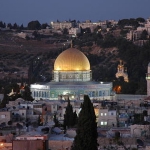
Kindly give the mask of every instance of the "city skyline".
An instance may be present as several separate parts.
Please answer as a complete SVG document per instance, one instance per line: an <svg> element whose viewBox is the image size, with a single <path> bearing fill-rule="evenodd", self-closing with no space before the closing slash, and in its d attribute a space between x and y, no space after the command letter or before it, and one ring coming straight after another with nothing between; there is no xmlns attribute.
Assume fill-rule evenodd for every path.
<svg viewBox="0 0 150 150"><path fill-rule="evenodd" d="M83 0L81 1L78 0L74 1L65 0L64 2L60 2L59 0L50 0L52 1L47 0L43 1L37 0L35 4L34 0L19 1L21 0L6 1L2 0L0 3L0 21L2 21L8 23L15 23L15 22L20 25L23 24L26 26L30 21L37 20L41 23L48 23L48 24L52 21L56 21L57 19L61 21L72 19L83 21L88 20L96 21L103 20L107 20L112 19L116 20L128 18L135 18L142 17L146 19L150 16L149 5L150 5L150 1L146 0L144 2L144 3L140 0L132 1L128 0L124 1L116 0L111 1L107 0L103 1L95 0L94 2L90 0L88 1Z"/></svg>

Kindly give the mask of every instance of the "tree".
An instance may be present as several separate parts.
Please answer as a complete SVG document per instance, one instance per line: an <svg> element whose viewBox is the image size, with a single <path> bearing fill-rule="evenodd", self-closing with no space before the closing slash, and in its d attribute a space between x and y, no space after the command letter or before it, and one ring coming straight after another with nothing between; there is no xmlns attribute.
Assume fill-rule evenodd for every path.
<svg viewBox="0 0 150 150"><path fill-rule="evenodd" d="M73 112L73 125L76 125L78 121L78 117L76 112L77 111Z"/></svg>
<svg viewBox="0 0 150 150"><path fill-rule="evenodd" d="M31 34L33 35L35 39L40 40L41 39L40 34L36 31L35 31Z"/></svg>
<svg viewBox="0 0 150 150"><path fill-rule="evenodd" d="M144 29L141 35L141 40L146 40L148 35L148 32L145 30Z"/></svg>
<svg viewBox="0 0 150 150"><path fill-rule="evenodd" d="M71 103L70 105L70 101L68 98L68 104L66 108L66 110L64 116L64 125L65 129L67 125L67 127L73 127L77 122L77 116L76 112L73 112L73 109Z"/></svg>
<svg viewBox="0 0 150 150"><path fill-rule="evenodd" d="M97 136L98 138L97 129L96 116L95 114L93 105L90 100L88 96L86 94L84 97L84 100L81 111L80 112L78 120L78 124L76 132L77 134L74 140L74 142L72 146L72 150L97 150L98 143L97 142Z"/></svg>
<svg viewBox="0 0 150 150"><path fill-rule="evenodd" d="M55 124L55 127L58 127L59 126L59 122L56 116L56 114L55 112L53 120Z"/></svg>
<svg viewBox="0 0 150 150"><path fill-rule="evenodd" d="M11 28L15 29L18 29L18 27L17 23L14 23L13 27Z"/></svg>
<svg viewBox="0 0 150 150"><path fill-rule="evenodd" d="M68 29L66 28L63 29L63 34L66 35L68 34Z"/></svg>
<svg viewBox="0 0 150 150"><path fill-rule="evenodd" d="M40 25L39 21L35 20L37 21L32 21L28 23L28 29L31 30L37 30L41 29L41 23Z"/></svg>
<svg viewBox="0 0 150 150"><path fill-rule="evenodd" d="M137 20L135 21L141 22L145 22L145 19L140 17L135 19Z"/></svg>
<svg viewBox="0 0 150 150"><path fill-rule="evenodd" d="M48 24L46 23L42 24L41 27L42 29L46 29L47 26L48 28Z"/></svg>
<svg viewBox="0 0 150 150"><path fill-rule="evenodd" d="M7 26L8 28L12 29L13 25L12 27L11 23L8 23Z"/></svg>
<svg viewBox="0 0 150 150"><path fill-rule="evenodd" d="M1 21L0 22L0 26L1 28L5 28L6 26L6 24Z"/></svg>
<svg viewBox="0 0 150 150"><path fill-rule="evenodd" d="M0 104L0 108L2 108L6 107L7 102L8 104L9 98L6 92L4 92L4 97L1 103Z"/></svg>
<svg viewBox="0 0 150 150"><path fill-rule="evenodd" d="M21 30L25 28L24 27L22 23L20 27Z"/></svg>
<svg viewBox="0 0 150 150"><path fill-rule="evenodd" d="M33 101L33 99L31 95L30 87L26 85L24 88L24 91L22 95L22 98L28 101Z"/></svg>
<svg viewBox="0 0 150 150"><path fill-rule="evenodd" d="M8 125L11 126L12 125L12 121L10 121L12 120L8 121Z"/></svg>

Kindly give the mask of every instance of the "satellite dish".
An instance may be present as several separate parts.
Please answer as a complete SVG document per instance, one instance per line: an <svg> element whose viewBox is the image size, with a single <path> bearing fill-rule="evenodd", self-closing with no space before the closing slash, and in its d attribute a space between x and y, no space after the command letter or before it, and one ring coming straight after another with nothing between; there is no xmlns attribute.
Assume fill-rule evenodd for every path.
<svg viewBox="0 0 150 150"><path fill-rule="evenodd" d="M144 146L144 142L140 139L137 139L136 141L138 145L143 147Z"/></svg>

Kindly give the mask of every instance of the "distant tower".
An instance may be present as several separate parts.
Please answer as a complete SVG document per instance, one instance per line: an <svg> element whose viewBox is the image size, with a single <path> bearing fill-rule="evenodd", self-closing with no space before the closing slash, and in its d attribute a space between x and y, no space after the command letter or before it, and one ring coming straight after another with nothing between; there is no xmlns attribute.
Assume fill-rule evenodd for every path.
<svg viewBox="0 0 150 150"><path fill-rule="evenodd" d="M147 95L150 96L150 62L148 65L147 75L146 73L147 86Z"/></svg>
<svg viewBox="0 0 150 150"><path fill-rule="evenodd" d="M125 68L122 60L120 60L120 63L117 68L118 70L116 74L116 78L118 78L122 76L123 78L124 76L124 81L127 82L129 82L128 78L127 69Z"/></svg>

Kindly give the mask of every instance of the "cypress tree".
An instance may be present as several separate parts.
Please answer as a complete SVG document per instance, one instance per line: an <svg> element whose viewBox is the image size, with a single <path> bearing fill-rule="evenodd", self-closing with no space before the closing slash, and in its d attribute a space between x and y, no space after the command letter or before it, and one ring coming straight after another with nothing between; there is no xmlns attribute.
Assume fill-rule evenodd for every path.
<svg viewBox="0 0 150 150"><path fill-rule="evenodd" d="M68 105L67 105L64 117L64 125L66 129L66 125L68 127L70 127L74 126L74 115L72 105L71 106L70 101L68 98Z"/></svg>
<svg viewBox="0 0 150 150"><path fill-rule="evenodd" d="M80 112L78 120L78 124L76 132L77 133L72 146L72 150L97 150L98 143L97 142L97 136L98 138L97 129L96 116L95 114L93 105L90 100L88 96L86 94L84 97L84 101L82 105L82 108Z"/></svg>
<svg viewBox="0 0 150 150"><path fill-rule="evenodd" d="M56 112L54 115L54 119L53 120L55 124L55 127L58 127L59 126L59 122L56 116Z"/></svg>
<svg viewBox="0 0 150 150"><path fill-rule="evenodd" d="M76 112L77 111L73 112L73 125L76 125L78 121L78 117Z"/></svg>

